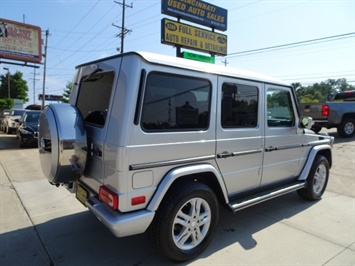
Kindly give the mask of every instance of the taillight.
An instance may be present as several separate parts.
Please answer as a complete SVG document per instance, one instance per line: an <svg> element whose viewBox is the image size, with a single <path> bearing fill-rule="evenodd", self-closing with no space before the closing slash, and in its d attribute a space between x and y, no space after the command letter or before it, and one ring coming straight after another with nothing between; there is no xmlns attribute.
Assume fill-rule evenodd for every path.
<svg viewBox="0 0 355 266"><path fill-rule="evenodd" d="M99 191L99 199L103 202L110 206L111 208L115 210L118 209L118 195L114 192L108 188L104 186L100 186Z"/></svg>
<svg viewBox="0 0 355 266"><path fill-rule="evenodd" d="M324 104L322 106L322 116L329 116L329 106Z"/></svg>

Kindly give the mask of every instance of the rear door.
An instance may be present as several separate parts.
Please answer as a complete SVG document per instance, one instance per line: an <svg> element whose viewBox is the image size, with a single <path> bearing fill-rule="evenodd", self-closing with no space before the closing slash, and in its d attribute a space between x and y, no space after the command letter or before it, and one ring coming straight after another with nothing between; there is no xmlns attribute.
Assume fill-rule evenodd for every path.
<svg viewBox="0 0 355 266"><path fill-rule="evenodd" d="M106 137L109 117L107 114L112 100L113 90L115 86L115 76L117 73L113 67L106 64L102 63L97 66L97 70L93 70L87 75L81 77L76 105L81 112L84 119L86 128L88 141L87 158L87 162L83 179L90 186L96 190L98 185L103 183L104 173L104 145Z"/></svg>
<svg viewBox="0 0 355 266"><path fill-rule="evenodd" d="M261 177L262 152L263 138L263 123L260 118L262 107L262 100L263 94L261 91L262 83L241 80L223 77L219 77L218 82L218 102L217 131L217 163L222 174L228 190L228 194L232 195L257 186L259 185Z"/></svg>

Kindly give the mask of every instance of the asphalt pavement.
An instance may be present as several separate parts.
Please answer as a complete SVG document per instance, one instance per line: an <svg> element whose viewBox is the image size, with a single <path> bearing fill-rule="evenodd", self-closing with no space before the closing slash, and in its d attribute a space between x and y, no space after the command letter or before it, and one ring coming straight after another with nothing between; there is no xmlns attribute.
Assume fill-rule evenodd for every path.
<svg viewBox="0 0 355 266"><path fill-rule="evenodd" d="M124 238L116 238L82 205L65 188L52 186L48 182L41 171L37 149L17 149L16 136L0 133L0 265L172 265L174 264L160 256L150 243L148 233ZM215 236L208 248L198 258L180 265L350 265L355 265L355 138L341 140L335 131L329 131L336 139L333 151L334 162L327 190L320 201L310 202L300 199L295 192L243 210L233 214L222 208L218 229Z"/></svg>

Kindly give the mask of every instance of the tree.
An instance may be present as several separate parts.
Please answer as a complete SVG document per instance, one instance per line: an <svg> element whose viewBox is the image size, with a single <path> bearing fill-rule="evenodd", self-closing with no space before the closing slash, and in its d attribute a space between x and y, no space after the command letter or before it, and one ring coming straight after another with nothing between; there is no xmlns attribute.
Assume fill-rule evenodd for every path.
<svg viewBox="0 0 355 266"><path fill-rule="evenodd" d="M11 109L13 108L14 104L14 103L13 99L7 98L3 98L5 99L0 99L0 110Z"/></svg>
<svg viewBox="0 0 355 266"><path fill-rule="evenodd" d="M29 101L27 91L28 93L28 89L27 82L21 77L23 77L23 73L18 71L15 72L17 73L10 75L10 98L13 99L18 99L23 100L24 104L25 103ZM8 98L8 74L4 75L0 75L0 82L1 80L0 89L0 99Z"/></svg>
<svg viewBox="0 0 355 266"><path fill-rule="evenodd" d="M297 98L299 102L304 103L312 103L325 102L333 98L337 92L349 90L355 90L355 86L348 83L344 77L340 79L329 79L325 81L311 85L305 87L300 85L300 83L292 83L293 88L294 87Z"/></svg>
<svg viewBox="0 0 355 266"><path fill-rule="evenodd" d="M61 100L64 103L68 103L69 101L69 99L71 91L73 84L73 82L72 81L68 81L66 85L66 88L64 90L63 96Z"/></svg>

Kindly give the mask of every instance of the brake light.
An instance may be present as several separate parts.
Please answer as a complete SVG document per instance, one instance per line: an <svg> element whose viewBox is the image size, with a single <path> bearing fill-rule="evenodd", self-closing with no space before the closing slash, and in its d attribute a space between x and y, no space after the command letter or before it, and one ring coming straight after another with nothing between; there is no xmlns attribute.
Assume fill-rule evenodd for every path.
<svg viewBox="0 0 355 266"><path fill-rule="evenodd" d="M110 206L111 208L115 210L118 209L118 195L114 192L108 188L104 186L100 186L99 191L99 199L103 202Z"/></svg>
<svg viewBox="0 0 355 266"><path fill-rule="evenodd" d="M329 116L329 106L324 104L322 106L322 116Z"/></svg>

